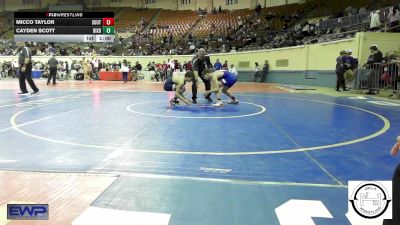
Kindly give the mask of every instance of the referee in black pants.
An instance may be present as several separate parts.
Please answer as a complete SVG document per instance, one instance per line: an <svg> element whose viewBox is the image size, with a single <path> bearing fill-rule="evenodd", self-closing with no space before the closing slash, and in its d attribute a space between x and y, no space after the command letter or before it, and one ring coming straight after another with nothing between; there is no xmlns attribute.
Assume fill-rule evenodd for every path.
<svg viewBox="0 0 400 225"><path fill-rule="evenodd" d="M53 85L57 84L56 83L56 79L57 71L58 62L55 55L53 54L51 58L50 58L48 62L50 71L50 74L48 78L47 79L47 85L51 84L50 83L51 78L53 78Z"/></svg>
<svg viewBox="0 0 400 225"><path fill-rule="evenodd" d="M48 86L50 83L52 77L53 80L53 85L56 85L56 78L58 62L56 59L54 53L51 58L48 61L48 62L50 73L48 77L47 84Z"/></svg>
<svg viewBox="0 0 400 225"><path fill-rule="evenodd" d="M393 175L392 182L392 190L393 194L392 203L392 219L386 219L383 221L383 225L399 225L400 223L400 175L400 165L398 165L395 170Z"/></svg>
<svg viewBox="0 0 400 225"><path fill-rule="evenodd" d="M203 71L206 69L212 69L213 67L210 61L210 57L206 55L206 52L204 48L200 48L197 53L197 54L192 60L192 69L194 73L194 76L192 82L192 103L195 104L197 103L197 86L198 78L200 77L204 83L207 91L211 89L211 84L210 80L205 80L202 75ZM209 102L212 102L211 95L212 94L210 94L205 97Z"/></svg>
<svg viewBox="0 0 400 225"><path fill-rule="evenodd" d="M21 48L22 48L19 54L19 60L18 58L19 66L19 84L21 92L18 94L25 94L29 93L26 87L25 78L28 82L28 83L33 90L32 94L36 94L40 91L39 90L32 79L31 75L32 71L32 55L31 51L26 45L23 41L17 44Z"/></svg>

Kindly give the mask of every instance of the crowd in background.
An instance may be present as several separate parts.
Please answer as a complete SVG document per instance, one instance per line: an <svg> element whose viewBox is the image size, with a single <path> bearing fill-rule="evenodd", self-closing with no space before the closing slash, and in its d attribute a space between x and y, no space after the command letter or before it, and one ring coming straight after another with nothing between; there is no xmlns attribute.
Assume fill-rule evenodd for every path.
<svg viewBox="0 0 400 225"><path fill-rule="evenodd" d="M27 44L32 50L32 54L38 56L83 56L82 60L74 60L70 62L59 61L57 68L59 79L98 79L98 71L120 71L125 68L133 74L133 80L140 79L141 70L154 71L153 79L163 81L175 71L183 71L191 69L191 62L181 62L171 59L166 62L149 62L145 68L138 61L134 64L125 60L111 63L106 63L96 59L96 55L120 55L124 56L157 55L192 55L200 48L205 48L210 53L216 53L235 52L249 45L267 46L271 48L287 47L320 42L324 40L331 40L320 38L327 35L340 34L339 38L350 37L345 32L354 28L341 26L341 22L344 18L358 15L369 14L369 21L365 21L364 30L375 32L385 31L396 32L400 31L400 5L392 5L387 12L382 10L376 5L372 4L358 8L349 6L332 16L312 21L307 21L307 13L313 10L312 6L308 11L300 10L289 13L278 13L270 12L263 14L259 3L254 10L254 14L236 18L238 22L237 26L230 28L225 33L216 33L212 31L205 37L196 37L193 33L189 32L186 38L175 38L171 31L158 42L157 42L149 31L143 28L147 25L142 16L140 30L135 31L134 39L127 41L122 38L116 39L117 44L93 45L95 44L74 44L38 43L34 42ZM352 57L350 50L342 50L337 60L336 72L338 76L337 92L341 89L346 91L353 80L358 67L358 61ZM394 62L399 59L398 51L390 51L380 58L377 46L371 46L372 53L367 63L363 66L371 71L372 64ZM2 77L16 77L18 65L14 62L2 61L0 65L0 72ZM253 81L265 82L269 67L268 60L262 67L256 62L253 69ZM18 49L11 41L3 40L0 44L0 56L14 56L18 55ZM236 65L229 65L226 60L223 64L217 60L214 65L214 70L225 69L237 74ZM48 64L40 62L34 62L32 69L42 71L43 78L48 76ZM337 26L321 26L327 21L335 19L339 22ZM211 14L230 13L223 11L221 7L212 9ZM368 78L380 76L381 72L373 69L374 73L369 73ZM273 22L278 20L283 25L277 29L272 27ZM206 16L206 10L199 9L199 16ZM374 94L371 82L369 82L369 93ZM392 75L389 73L383 80ZM389 66L389 71L394 71Z"/></svg>
<svg viewBox="0 0 400 225"><path fill-rule="evenodd" d="M130 72L132 75L132 80L135 81L141 78L142 72L147 71L152 72L152 79L156 81L163 81L172 76L173 72L184 72L192 69L192 63L190 60L181 62L177 60L171 59L161 62L150 61L145 67L138 61L131 63L130 61L124 60L116 62L103 62L99 59L89 57L79 60L65 61L57 60L56 73L59 80L67 79L84 80L99 79L99 72L103 71L122 72ZM16 60L12 61L6 61L0 62L0 78L8 77L13 78L17 77L18 63ZM265 61L263 66L261 69L258 62L255 63L252 74L254 81L265 82L269 68L268 61ZM48 78L50 69L49 62L35 61L33 59L32 66L32 71L40 71L43 78ZM234 64L229 65L226 59L222 64L217 58L212 68L214 71L219 70L227 70L238 76L238 71ZM56 58L54 54L52 58Z"/></svg>
<svg viewBox="0 0 400 225"><path fill-rule="evenodd" d="M150 34L145 32L141 34L137 34L138 37L143 37L143 39L138 39L127 45L125 55L153 55L184 54L192 53L199 48L205 48L209 52L214 53L235 52L249 45L265 48L277 48L324 42L334 39L347 38L353 37L357 31L377 31L398 32L399 28L400 14L399 5L391 6L388 14L384 14L381 10L377 9L378 6L372 4L368 6L363 6L358 9L352 6L349 6L333 17L329 17L315 21L309 21L306 19L307 13L302 10L287 14L278 14L271 12L267 13L264 18L259 16L259 13L242 18L238 17L239 25L224 33L215 33L212 31L205 37L196 37L191 33L188 34L187 40L175 40L170 33L162 39L161 43L156 43ZM347 26L341 25L342 16L353 16L366 13L370 15L360 24L357 23L352 26ZM324 21L335 19L339 21L337 25L333 26L322 26ZM271 29L272 21L281 20L282 26L277 29ZM145 47L140 44L145 42ZM387 25L383 21L388 21Z"/></svg>
<svg viewBox="0 0 400 225"><path fill-rule="evenodd" d="M352 56L352 50L350 49L340 51L340 53L336 60L336 66L335 70L337 75L336 91L341 91L340 88L344 91L348 91L353 86L355 77L357 77L356 84L358 89L364 89L369 90L365 93L371 95L378 94L381 89L388 89L397 90L397 86L400 81L400 49L396 50L392 49L385 53L384 55L377 44L373 44L369 48L371 52L366 62L362 64L357 59ZM389 95L393 97L393 94Z"/></svg>
<svg viewBox="0 0 400 225"><path fill-rule="evenodd" d="M186 55L193 54L198 48L204 48L210 53L218 53L233 52L247 50L246 46L255 46L259 49L264 48L277 48L301 45L315 43L332 40L333 37L338 38L345 38L350 37L355 34L348 31L361 31L365 30L374 31L379 31L386 30L392 32L398 32L400 21L400 8L398 4L390 7L389 13L385 13L377 8L377 5L372 4L358 8L351 6L347 7L333 16L324 18L314 21L306 19L308 14L315 6L311 7L308 11L300 10L290 13L283 13L279 14L272 12L261 14L261 6L257 5L254 13L244 17L238 17L238 27L233 27L222 33L216 33L212 31L205 37L197 37L189 31L187 35L181 34L177 38L170 32L159 41L156 40L151 33L151 27L136 32L132 39L117 38L115 44L88 44L72 45L49 43L31 43L31 47L33 55L50 55L54 54L61 55L89 56L94 47L99 55L121 55L125 56L146 55ZM343 20L342 16L352 16L366 13L370 13L370 21L365 21L364 27L357 26L353 27L340 26L340 20ZM3 40L0 44L0 55L17 55L17 50L11 41ZM320 26L324 21L337 18L339 24L335 26ZM211 14L229 13L230 12L222 11L220 7L212 10ZM277 28L272 26L273 21L283 24ZM147 25L142 17L141 23L143 28ZM383 20L388 22L386 25Z"/></svg>

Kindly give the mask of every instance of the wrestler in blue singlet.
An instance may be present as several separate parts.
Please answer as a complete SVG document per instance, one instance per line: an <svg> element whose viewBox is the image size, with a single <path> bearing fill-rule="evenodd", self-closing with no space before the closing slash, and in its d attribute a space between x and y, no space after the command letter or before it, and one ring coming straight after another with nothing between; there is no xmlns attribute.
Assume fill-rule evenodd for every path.
<svg viewBox="0 0 400 225"><path fill-rule="evenodd" d="M224 73L222 77L217 80L220 80L223 85L224 86L230 88L237 82L237 76L234 74L228 71L223 71Z"/></svg>

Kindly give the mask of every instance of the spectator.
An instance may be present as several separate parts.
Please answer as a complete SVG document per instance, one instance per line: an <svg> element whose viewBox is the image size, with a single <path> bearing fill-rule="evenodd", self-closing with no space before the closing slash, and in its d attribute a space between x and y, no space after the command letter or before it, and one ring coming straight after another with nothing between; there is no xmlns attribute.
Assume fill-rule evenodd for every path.
<svg viewBox="0 0 400 225"><path fill-rule="evenodd" d="M19 65L18 60L14 60L12 64L13 66L13 74L14 72L13 77L16 77L18 75L19 69Z"/></svg>
<svg viewBox="0 0 400 225"><path fill-rule="evenodd" d="M373 90L373 88L378 88L373 86L379 85L374 82L375 80L376 82L376 77L380 75L382 71L380 71L380 67L376 66L374 66L374 64L381 63L383 59L383 55L376 44L374 44L370 46L371 55L369 56L367 62L363 65L368 69L370 69L368 77L368 85L369 91L365 94L375 94Z"/></svg>
<svg viewBox="0 0 400 225"><path fill-rule="evenodd" d="M357 8L356 8L352 6L348 6L345 10L345 14L348 16L351 16L357 14L358 12Z"/></svg>
<svg viewBox="0 0 400 225"><path fill-rule="evenodd" d="M238 72L234 66L234 64L231 64L231 68L230 66L229 71L230 72L236 75L237 76L238 76Z"/></svg>
<svg viewBox="0 0 400 225"><path fill-rule="evenodd" d="M124 61L121 65L121 67L120 71L122 72L123 82L126 83L127 83L128 79L129 68L127 67L127 63L125 59Z"/></svg>
<svg viewBox="0 0 400 225"><path fill-rule="evenodd" d="M262 72L261 82L267 81L267 75L269 71L269 64L268 60L266 60L263 67Z"/></svg>
<svg viewBox="0 0 400 225"><path fill-rule="evenodd" d="M352 8L353 8L351 5L349 6L345 9L345 15L347 16L351 16L352 15L351 11L352 13Z"/></svg>
<svg viewBox="0 0 400 225"><path fill-rule="evenodd" d="M394 79L394 90L397 90L390 94L389 97L395 96L394 95L399 93L397 93L398 87L399 84L400 86L400 73L398 71L400 71L400 55L399 53L395 53L395 59L393 59L389 62L391 63L395 63L395 66L397 66L397 68L393 68L395 73L393 73ZM397 70L397 74L396 73Z"/></svg>
<svg viewBox="0 0 400 225"><path fill-rule="evenodd" d="M168 66L172 71L175 71L175 64L173 59L169 59Z"/></svg>
<svg viewBox="0 0 400 225"><path fill-rule="evenodd" d="M50 70L47 82L47 86L48 84L49 86L51 79L53 79L53 85L56 85L56 78L58 62L56 58L55 59L55 55L54 55L48 60L49 70Z"/></svg>
<svg viewBox="0 0 400 225"><path fill-rule="evenodd" d="M365 6L362 6L359 10L359 14L367 13L367 10Z"/></svg>
<svg viewBox="0 0 400 225"><path fill-rule="evenodd" d="M358 14L358 11L356 7L352 7L351 12L350 10L351 14L352 15L354 15Z"/></svg>
<svg viewBox="0 0 400 225"><path fill-rule="evenodd" d="M139 76L141 72L142 68L142 65L137 61L135 65L136 74Z"/></svg>
<svg viewBox="0 0 400 225"><path fill-rule="evenodd" d="M228 70L228 61L226 60L222 66L223 71L224 70Z"/></svg>
<svg viewBox="0 0 400 225"><path fill-rule="evenodd" d="M191 43L192 43L194 38L192 33L189 33L188 37L188 41Z"/></svg>
<svg viewBox="0 0 400 225"><path fill-rule="evenodd" d="M190 59L187 63L187 68L188 72L190 70L192 70L192 63Z"/></svg>
<svg viewBox="0 0 400 225"><path fill-rule="evenodd" d="M221 70L222 69L222 65L219 61L219 59L217 59L215 64L214 65L214 70Z"/></svg>
<svg viewBox="0 0 400 225"><path fill-rule="evenodd" d="M174 70L175 68L174 72L181 72L181 66L179 62L177 61L179 60L175 60L173 61L174 65Z"/></svg>
<svg viewBox="0 0 400 225"><path fill-rule="evenodd" d="M189 48L191 54L195 52L195 48L196 48L194 43L192 43Z"/></svg>
<svg viewBox="0 0 400 225"><path fill-rule="evenodd" d="M302 30L303 37L304 36L309 36L310 34L310 26L308 22L307 21Z"/></svg>
<svg viewBox="0 0 400 225"><path fill-rule="evenodd" d="M223 42L223 39L221 35L219 34L217 38L218 43L219 42Z"/></svg>
<svg viewBox="0 0 400 225"><path fill-rule="evenodd" d="M345 63L346 51L342 50L341 52L340 50L340 55L336 60L336 67L335 71L337 76L336 91L340 92L340 89L338 88L342 87L344 92L345 91L346 91L345 81L344 77L344 73L346 69L345 67Z"/></svg>
<svg viewBox="0 0 400 225"><path fill-rule="evenodd" d="M349 68L352 70L356 70L358 67L358 63L359 65L358 59L353 57L352 55L352 51L351 49L347 49L346 52L348 56L348 60Z"/></svg>
<svg viewBox="0 0 400 225"><path fill-rule="evenodd" d="M351 88L353 80L354 80L355 76L354 70L357 69L358 65L358 60L352 57L352 51L351 49L347 49L346 52L346 54L343 59L345 67L344 77L346 86L347 89Z"/></svg>
<svg viewBox="0 0 400 225"><path fill-rule="evenodd" d="M155 64L151 62L149 62L147 66L149 72L150 71L155 71Z"/></svg>
<svg viewBox="0 0 400 225"><path fill-rule="evenodd" d="M166 78L167 77L168 65L165 61L163 61L162 68L161 76L161 80L164 81Z"/></svg>
<svg viewBox="0 0 400 225"><path fill-rule="evenodd" d="M379 50L377 45L376 44L372 44L374 45L371 45L369 49L370 49L371 53L371 54L368 59L365 66L371 67L374 63L381 63L383 58L383 55L381 51Z"/></svg>
<svg viewBox="0 0 400 225"><path fill-rule="evenodd" d="M289 28L289 25L285 22L284 21L283 28L281 29L286 30Z"/></svg>
<svg viewBox="0 0 400 225"><path fill-rule="evenodd" d="M99 60L95 58L93 58L91 63L93 67L93 75L96 79L98 78L99 66Z"/></svg>
<svg viewBox="0 0 400 225"><path fill-rule="evenodd" d="M143 27L145 24L146 23L144 18L142 15L140 22L141 26Z"/></svg>
<svg viewBox="0 0 400 225"><path fill-rule="evenodd" d="M221 47L220 53L221 52L222 53L226 53L226 47L224 43Z"/></svg>
<svg viewBox="0 0 400 225"><path fill-rule="evenodd" d="M391 8L389 13L388 16L390 24L389 23L389 28L391 29L399 25L400 19L400 10L399 6L395 6ZM398 27L396 30L399 30ZM393 31L395 31L394 30L390 30Z"/></svg>
<svg viewBox="0 0 400 225"><path fill-rule="evenodd" d="M259 3L258 2L255 8L255 14L257 18L259 14L260 16L261 10L261 4Z"/></svg>
<svg viewBox="0 0 400 225"><path fill-rule="evenodd" d="M65 65L66 79L69 79L70 69L69 65L67 61L65 61L65 64L63 65Z"/></svg>
<svg viewBox="0 0 400 225"><path fill-rule="evenodd" d="M372 13L371 17L370 26L370 31L375 31L379 30L381 26L380 15L381 11L377 9L375 13Z"/></svg>
<svg viewBox="0 0 400 225"><path fill-rule="evenodd" d="M255 66L253 72L253 81L256 82L258 77L261 77L261 74L258 62L255 62Z"/></svg>
<svg viewBox="0 0 400 225"><path fill-rule="evenodd" d="M187 63L188 62L184 61L182 68L185 73L188 69L187 68Z"/></svg>
<svg viewBox="0 0 400 225"><path fill-rule="evenodd" d="M89 80L91 82L93 78L93 71L92 66L89 59L87 61L83 60L84 76L85 80Z"/></svg>

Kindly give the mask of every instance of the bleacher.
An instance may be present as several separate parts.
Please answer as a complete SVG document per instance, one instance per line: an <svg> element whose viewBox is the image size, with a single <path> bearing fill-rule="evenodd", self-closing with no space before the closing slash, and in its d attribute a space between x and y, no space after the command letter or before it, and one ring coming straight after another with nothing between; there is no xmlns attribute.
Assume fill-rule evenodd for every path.
<svg viewBox="0 0 400 225"><path fill-rule="evenodd" d="M115 11L115 28L124 41L120 48L128 48L133 43L135 49L139 47L148 53L155 49L168 50L172 48L188 48L187 36L191 32L195 39L196 47L208 47L211 52L221 52L224 48L227 53L234 47L239 51L250 51L264 49L286 47L307 44L326 42L354 37L355 33L359 31L366 31L369 25L371 10L366 13L329 19L332 15L323 14L323 17L310 18L310 14L315 16L320 9L315 7L315 2L311 1L304 4L291 4L282 6L263 8L257 18L253 9L245 9L230 11L225 10L219 13L200 14L196 11L181 10L119 8L101 8L91 9L91 11ZM0 17L0 35L9 39L12 37L9 15L2 13ZM302 27L308 19L315 27L312 34L303 36L297 34L302 32L294 29L297 24ZM329 6L333 4L332 12L345 9L348 3L336 3L332 0L327 0L323 5ZM381 8L382 14L382 19L387 21L388 7L394 0L385 0L385 8ZM173 37L174 43L161 43L162 37L167 37L171 33ZM367 0L359 0L351 3L354 7L363 6ZM268 23L270 29L265 29ZM283 31L284 23L287 29ZM246 29L238 29L242 26ZM102 44L94 44L99 46Z"/></svg>
<svg viewBox="0 0 400 225"><path fill-rule="evenodd" d="M149 23L150 21L155 15L158 11L158 9L141 9L127 8L123 10L119 13L119 15L114 19L116 20L115 25L115 29L119 32L136 32L141 31L144 29L144 25ZM144 23L144 24L142 24L142 18Z"/></svg>
<svg viewBox="0 0 400 225"><path fill-rule="evenodd" d="M251 43L238 50L241 51L245 51L269 48L288 47L293 45L288 43L285 39L291 40L291 36L295 36L297 40L297 44L307 44L327 42L354 37L357 32L367 31L369 27L371 10L362 14L358 14L329 19L325 19L320 21L307 17L321 14L315 13L315 11L321 10L318 8L312 8L316 6L312 1L306 4L293 4L289 7L281 6L262 10L262 25L256 30L254 30L258 37L263 37L265 39L256 43ZM298 14L298 13L304 10L304 18L300 21L295 21L289 24L289 29L282 31L282 24L285 18L280 15L290 15L294 13ZM294 31L294 24L300 24L301 28L302 28L307 20L313 21L311 24L316 27L311 34L303 37L297 33L302 31ZM338 10L344 11L347 6L349 6L349 3L335 3L335 1L327 1L322 5L335 5ZM381 8L381 19L384 23L388 21L387 15L388 15L390 7ZM353 6L365 6L366 2L365 0L360 0L351 4ZM394 2L389 0L385 3L379 3L388 6ZM264 25L268 23L270 28L267 32ZM331 12L335 12L336 8L334 6ZM332 15L323 15L326 17L332 17Z"/></svg>
<svg viewBox="0 0 400 225"><path fill-rule="evenodd" d="M185 36L193 27L200 19L196 12L188 10L178 11L166 10L162 10L153 28L150 28L149 33L153 35L156 39L161 38L168 35L168 33L172 33L175 38L179 38Z"/></svg>
<svg viewBox="0 0 400 225"><path fill-rule="evenodd" d="M263 28L268 24L271 30L276 31L282 30L284 24L284 20L286 20L282 17L286 17L291 20L287 21L290 22L300 22L294 18L290 18L293 14L297 14L298 16L303 13L305 9L306 11L306 5L302 4L290 4L288 5L280 6L265 8L262 9L260 17L261 21L261 27Z"/></svg>
<svg viewBox="0 0 400 225"><path fill-rule="evenodd" d="M236 30L239 26L241 20L243 24L247 17L251 17L254 12L248 9L241 9L243 10L229 11L223 11L222 13L206 15L192 31L193 34L197 37L204 37L211 33L214 33L214 35L231 33Z"/></svg>
<svg viewBox="0 0 400 225"><path fill-rule="evenodd" d="M13 32L12 27L12 22L13 24L12 17L13 17L12 13L8 12L3 12L1 13L0 14L0 39L11 39L12 37Z"/></svg>

